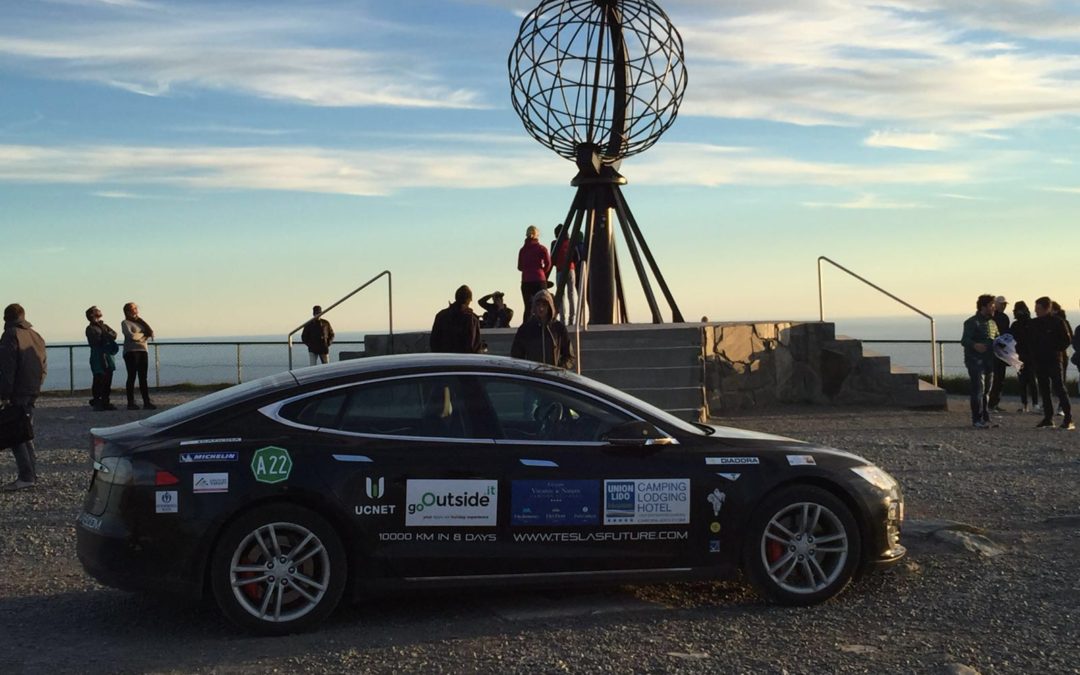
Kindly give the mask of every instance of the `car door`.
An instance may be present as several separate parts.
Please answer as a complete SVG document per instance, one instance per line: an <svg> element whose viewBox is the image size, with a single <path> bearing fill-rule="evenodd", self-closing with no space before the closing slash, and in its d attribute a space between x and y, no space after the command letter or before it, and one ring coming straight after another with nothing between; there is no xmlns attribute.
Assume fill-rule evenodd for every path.
<svg viewBox="0 0 1080 675"><path fill-rule="evenodd" d="M334 501L340 505L354 529L363 577L423 578L491 573L495 568L500 479L504 463L489 434L478 438L473 433L473 420L468 411L475 385L469 377L439 373L393 377L337 388L288 403L279 414L294 424L317 428L316 450L323 455L324 478Z"/></svg>
<svg viewBox="0 0 1080 675"><path fill-rule="evenodd" d="M683 566L691 550L690 527L694 471L702 471L677 443L619 445L605 440L609 432L640 419L631 411L575 386L510 374L479 377L497 451L509 459L505 518L500 514L500 537L509 543L515 569L536 573L611 571L619 569L662 569Z"/></svg>

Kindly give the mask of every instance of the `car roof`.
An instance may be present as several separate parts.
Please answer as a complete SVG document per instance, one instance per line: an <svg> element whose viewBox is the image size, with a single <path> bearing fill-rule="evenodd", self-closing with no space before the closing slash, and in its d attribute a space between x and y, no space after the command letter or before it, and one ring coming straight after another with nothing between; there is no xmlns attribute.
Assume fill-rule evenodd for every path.
<svg viewBox="0 0 1080 675"><path fill-rule="evenodd" d="M525 373L540 373L557 376L564 375L566 371L549 365L507 357L484 354L416 353L360 358L293 370L292 374L300 386L373 372L400 370L465 369L476 368Z"/></svg>

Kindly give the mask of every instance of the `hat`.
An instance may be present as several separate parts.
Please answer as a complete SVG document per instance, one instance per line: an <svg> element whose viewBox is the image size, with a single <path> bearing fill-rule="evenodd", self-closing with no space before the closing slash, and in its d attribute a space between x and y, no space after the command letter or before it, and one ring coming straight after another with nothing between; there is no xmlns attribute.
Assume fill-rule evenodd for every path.
<svg viewBox="0 0 1080 675"><path fill-rule="evenodd" d="M1000 295L995 297L995 303L1000 304L1008 304L1005 297Z"/></svg>

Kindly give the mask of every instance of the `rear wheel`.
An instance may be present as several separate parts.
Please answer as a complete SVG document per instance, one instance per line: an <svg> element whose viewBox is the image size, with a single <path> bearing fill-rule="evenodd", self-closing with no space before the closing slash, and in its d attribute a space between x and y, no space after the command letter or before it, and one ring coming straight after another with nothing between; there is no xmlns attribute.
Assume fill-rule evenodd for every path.
<svg viewBox="0 0 1080 675"><path fill-rule="evenodd" d="M744 567L752 583L765 596L779 603L789 605L808 605L822 602L840 593L850 582L858 568L861 551L861 541L857 523L849 508L838 498L824 489L812 486L794 486L782 490L766 499L753 516L744 553Z"/></svg>
<svg viewBox="0 0 1080 675"><path fill-rule="evenodd" d="M309 509L288 504L281 504L258 509L242 516L226 529L212 555L210 574L213 593L220 608L229 619L245 630L264 635L278 635L305 630L322 621L335 609L342 595L347 577L346 558L340 539L331 525L323 518Z"/></svg>

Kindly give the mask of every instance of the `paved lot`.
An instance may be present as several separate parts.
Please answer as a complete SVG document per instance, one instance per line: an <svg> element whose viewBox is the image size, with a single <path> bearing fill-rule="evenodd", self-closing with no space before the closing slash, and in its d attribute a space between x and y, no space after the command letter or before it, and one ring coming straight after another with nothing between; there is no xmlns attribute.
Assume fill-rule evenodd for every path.
<svg viewBox="0 0 1080 675"><path fill-rule="evenodd" d="M340 611L316 634L257 640L237 633L210 607L164 598L133 595L102 588L85 576L74 557L74 523L88 479L87 430L92 424L124 422L144 413L90 413L83 401L49 397L39 407L39 463L44 480L35 490L0 496L0 672L688 672L805 673L957 672L960 663L983 673L1080 673L1080 434L1033 429L1037 417L1012 413L1002 416L1000 428L978 432L967 427L966 401L956 400L947 414L796 406L719 421L822 442L863 454L894 474L906 488L909 527L904 537L911 554L904 565L863 580L837 601L802 611L766 606L740 583L676 584L537 593L450 593L374 599ZM985 538L944 529L937 518L985 528ZM15 466L8 452L0 459L0 474L11 475ZM162 403L177 403L183 397L162 395Z"/></svg>

